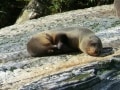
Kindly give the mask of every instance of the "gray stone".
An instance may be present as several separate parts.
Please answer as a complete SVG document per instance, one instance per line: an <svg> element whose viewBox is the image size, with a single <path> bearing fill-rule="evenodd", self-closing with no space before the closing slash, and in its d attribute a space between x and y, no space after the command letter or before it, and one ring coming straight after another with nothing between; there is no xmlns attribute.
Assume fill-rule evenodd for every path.
<svg viewBox="0 0 120 90"><path fill-rule="evenodd" d="M119 87L120 71L119 67L120 43L120 20L114 16L113 11L113 6L111 5L105 5L103 6L93 7L83 10L77 10L48 16L44 17L38 19L30 20L22 24L15 24L15 25L0 29L0 89L5 90L7 89L12 90L20 90L18 89L25 90L67 90L76 89L81 90L85 89L92 90L101 90L105 87L106 89ZM92 57L87 55L83 53L73 53L55 56L37 57L30 57L26 49L26 45L30 38L35 34L42 31L49 30L56 28L70 27L68 26L70 26L80 26L84 27L89 28L94 31L96 35L98 35L102 41L104 47L103 54L102 56L98 57Z"/></svg>

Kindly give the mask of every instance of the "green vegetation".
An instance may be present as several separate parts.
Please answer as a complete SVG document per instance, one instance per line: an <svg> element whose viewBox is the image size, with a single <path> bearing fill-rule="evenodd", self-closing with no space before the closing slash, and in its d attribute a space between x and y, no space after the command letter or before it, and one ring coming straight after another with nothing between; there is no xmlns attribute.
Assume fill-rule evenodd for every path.
<svg viewBox="0 0 120 90"><path fill-rule="evenodd" d="M100 5L109 4L113 3L113 0L48 0L48 2L47 3L49 4L47 5L49 10L51 13L50 14L61 12L68 11L69 10L73 10L86 8ZM47 0L45 1L42 2L46 2Z"/></svg>
<svg viewBox="0 0 120 90"><path fill-rule="evenodd" d="M22 7L23 9L26 4L27 6L28 1L24 1L24 2L21 0L20 1L14 0L0 0L0 28L6 26L13 24L15 24L13 23L17 20L16 19L20 13L22 9Z"/></svg>
<svg viewBox="0 0 120 90"><path fill-rule="evenodd" d="M47 15L61 12L65 12L66 11L80 9L81 7L81 9L95 6L100 5L106 4L110 4L113 3L113 0L35 0L41 3L43 6L44 4L45 10L43 13L43 15ZM16 20L20 14L20 13L24 7L28 4L30 0L0 0L0 28L6 26L10 25L15 23Z"/></svg>

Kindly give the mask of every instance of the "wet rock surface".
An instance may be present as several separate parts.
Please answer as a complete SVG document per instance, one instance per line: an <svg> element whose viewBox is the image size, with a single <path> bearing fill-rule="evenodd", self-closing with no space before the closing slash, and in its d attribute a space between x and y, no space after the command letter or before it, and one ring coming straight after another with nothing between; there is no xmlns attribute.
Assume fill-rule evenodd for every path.
<svg viewBox="0 0 120 90"><path fill-rule="evenodd" d="M116 55L118 56L113 56L110 60L106 60L104 61L91 63L90 65L86 65L82 67L77 67L68 71L67 71L60 73L56 74L46 77L43 78L37 81L31 83L31 84L23 86L20 90L119 90L120 86L119 84L120 82L120 68L118 67L118 63L120 63L120 55Z"/></svg>
<svg viewBox="0 0 120 90"><path fill-rule="evenodd" d="M107 6L94 7L83 10L79 10L67 12L59 14L43 17L41 18L28 21L20 25L17 24L12 26L1 29L0 30L0 89L3 90L81 90L79 89L84 90L84 89L89 90L111 90L119 88L120 71L119 72L120 65L119 67L120 55L120 20L114 16L113 10L113 6L111 5L105 5ZM68 27L70 26L80 26L89 28L95 32L97 36L101 39L104 47L103 50L103 54L99 57L95 57L89 56L83 53L81 54L77 53L73 53L54 56L39 57L35 58L34 57L30 57L27 51L26 50L26 44L31 37L35 34L42 31L50 29Z"/></svg>

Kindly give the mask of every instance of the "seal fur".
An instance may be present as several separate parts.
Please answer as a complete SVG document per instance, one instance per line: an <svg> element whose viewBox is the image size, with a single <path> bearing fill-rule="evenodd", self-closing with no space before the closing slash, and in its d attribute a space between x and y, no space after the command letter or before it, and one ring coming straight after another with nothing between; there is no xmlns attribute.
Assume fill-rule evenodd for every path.
<svg viewBox="0 0 120 90"><path fill-rule="evenodd" d="M43 56L54 55L59 54L72 52L77 51L83 52L87 54L92 56L96 56L100 55L102 48L102 44L100 39L90 30L86 28L78 27L67 27L69 28L64 28L60 29L52 30L41 32L32 37L32 39L28 42L27 47L28 52L32 55L30 56Z"/></svg>

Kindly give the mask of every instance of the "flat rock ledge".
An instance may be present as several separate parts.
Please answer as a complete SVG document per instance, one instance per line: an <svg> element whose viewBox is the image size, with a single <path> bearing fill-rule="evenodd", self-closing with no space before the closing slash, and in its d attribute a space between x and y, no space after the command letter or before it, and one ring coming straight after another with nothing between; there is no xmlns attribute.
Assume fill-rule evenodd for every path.
<svg viewBox="0 0 120 90"><path fill-rule="evenodd" d="M19 25L17 24L4 28L0 29L0 90L115 90L119 90L116 88L120 88L120 84L119 86L120 80L120 65L119 67L120 59L120 20L116 17L115 17L113 9L113 5L103 5L105 6L91 7L91 8L72 11L58 14L48 16L37 19L27 21ZM30 57L26 50L26 44L28 41L32 36L32 35L45 30L50 30L55 28L59 28L68 27L71 26L80 26L89 28L95 32L97 36L101 39L104 47L108 47L109 48L104 55L99 57L95 57L89 56L83 53L81 54L77 53L65 54L61 55L44 57L40 57L34 58L35 57Z"/></svg>
<svg viewBox="0 0 120 90"><path fill-rule="evenodd" d="M119 67L120 61L120 55L116 55L111 58L111 59L103 61L95 62L92 63L88 65L87 63L85 66L80 67L76 67L70 70L63 72L48 76L41 79L37 81L31 83L27 85L25 85L19 90L116 90L120 87L119 82L120 84L120 65Z"/></svg>

